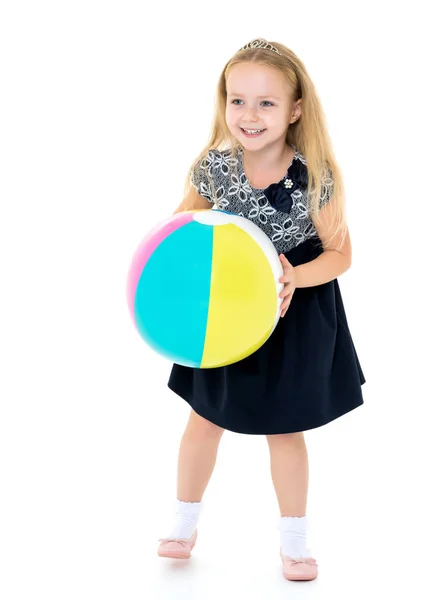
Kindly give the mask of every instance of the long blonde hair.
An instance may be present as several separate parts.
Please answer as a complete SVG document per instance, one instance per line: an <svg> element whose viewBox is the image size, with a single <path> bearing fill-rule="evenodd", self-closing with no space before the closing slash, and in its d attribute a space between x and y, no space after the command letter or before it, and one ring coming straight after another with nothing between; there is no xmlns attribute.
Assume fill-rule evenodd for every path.
<svg viewBox="0 0 428 600"><path fill-rule="evenodd" d="M245 62L255 63L274 68L286 77L293 89L293 101L301 100L301 117L296 121L288 126L285 142L295 147L305 157L308 174L308 209L315 226L319 221L320 200L325 185L334 183L334 197L330 202L330 216L335 226L330 238L326 243L327 247L336 235L339 235L339 248L343 243L346 232L345 197L343 180L339 166L335 158L322 107L313 83L300 59L288 48L276 42L268 42L280 51L280 55L271 50L260 48L249 48L239 51L227 62L220 76L217 87L215 112L208 142L192 164L187 176L184 189L186 197L190 190L192 171L200 160L206 157L210 149L230 150L234 157L241 146L229 131L225 117L227 96L226 82L229 71L234 65ZM211 188L215 199L215 188L211 181Z"/></svg>

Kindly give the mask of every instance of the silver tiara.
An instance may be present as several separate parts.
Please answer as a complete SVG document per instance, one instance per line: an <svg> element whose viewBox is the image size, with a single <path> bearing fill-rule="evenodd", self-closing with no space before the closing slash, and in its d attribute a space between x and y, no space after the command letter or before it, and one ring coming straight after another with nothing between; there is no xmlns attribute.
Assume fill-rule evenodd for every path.
<svg viewBox="0 0 428 600"><path fill-rule="evenodd" d="M264 39L263 38L259 38L253 40L241 48L240 48L239 52L243 50L249 49L252 48L258 48L270 50L276 53L281 56L281 54L276 47L269 43Z"/></svg>

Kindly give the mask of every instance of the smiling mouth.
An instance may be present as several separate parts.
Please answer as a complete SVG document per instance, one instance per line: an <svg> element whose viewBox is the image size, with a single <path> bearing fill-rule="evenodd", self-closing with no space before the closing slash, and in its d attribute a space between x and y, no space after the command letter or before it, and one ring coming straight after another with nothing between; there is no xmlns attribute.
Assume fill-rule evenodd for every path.
<svg viewBox="0 0 428 600"><path fill-rule="evenodd" d="M267 129L245 129L241 127L240 129L242 130L245 135L250 136L255 136L259 135L265 131Z"/></svg>

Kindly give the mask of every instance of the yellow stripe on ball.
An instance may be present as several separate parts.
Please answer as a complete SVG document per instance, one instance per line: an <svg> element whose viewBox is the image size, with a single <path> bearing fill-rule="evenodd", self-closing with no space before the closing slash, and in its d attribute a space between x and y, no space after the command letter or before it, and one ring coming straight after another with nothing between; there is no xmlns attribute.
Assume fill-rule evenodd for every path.
<svg viewBox="0 0 428 600"><path fill-rule="evenodd" d="M234 224L228 224L214 227L213 256L210 299L206 336L201 368L219 367L238 361L248 356L258 349L268 338L272 331L273 324L277 321L278 299L277 285L269 262L264 251L251 235Z"/></svg>

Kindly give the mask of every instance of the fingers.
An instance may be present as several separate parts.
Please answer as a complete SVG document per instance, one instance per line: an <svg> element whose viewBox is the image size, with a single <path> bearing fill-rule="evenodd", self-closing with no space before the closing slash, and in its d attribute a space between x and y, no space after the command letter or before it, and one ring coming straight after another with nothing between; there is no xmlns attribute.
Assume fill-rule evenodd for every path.
<svg viewBox="0 0 428 600"><path fill-rule="evenodd" d="M289 307L289 305L285 307L281 312L280 316L282 319L285 315Z"/></svg>
<svg viewBox="0 0 428 600"><path fill-rule="evenodd" d="M281 319L285 315L291 303L292 298L293 294L289 293L284 299L280 306L280 307L281 314L280 312Z"/></svg>
<svg viewBox="0 0 428 600"><path fill-rule="evenodd" d="M280 306L280 317L283 318L288 310L293 294L288 290L287 285L291 282L290 276L288 272L291 266L291 265L287 259L282 253L279 257L283 268L284 274L279 278L279 282L284 283L284 287L283 291L279 295L279 297L284 299Z"/></svg>
<svg viewBox="0 0 428 600"><path fill-rule="evenodd" d="M288 310L289 306L286 306L285 309L282 310L280 316L282 318L283 318Z"/></svg>
<svg viewBox="0 0 428 600"><path fill-rule="evenodd" d="M284 298L290 294L291 293L288 288L288 287L286 286L290 284L286 284L284 287L284 289L280 292L279 296L280 298Z"/></svg>
<svg viewBox="0 0 428 600"><path fill-rule="evenodd" d="M291 264L287 262L282 261L283 273L283 275L279 278L279 282L284 283L289 281L290 279L290 273ZM285 257L284 256L284 261L286 261Z"/></svg>
<svg viewBox="0 0 428 600"><path fill-rule="evenodd" d="M287 268L284 269L284 274L279 278L279 282L284 283L286 283L290 281L290 275Z"/></svg>
<svg viewBox="0 0 428 600"><path fill-rule="evenodd" d="M280 310L282 311L287 310L290 305L291 301L291 297L290 299L286 299L281 303Z"/></svg>

